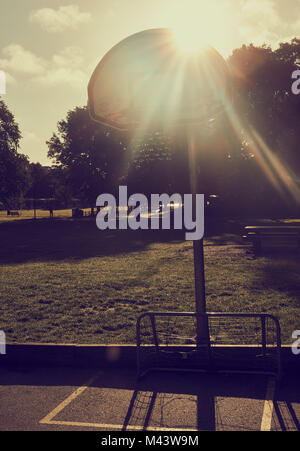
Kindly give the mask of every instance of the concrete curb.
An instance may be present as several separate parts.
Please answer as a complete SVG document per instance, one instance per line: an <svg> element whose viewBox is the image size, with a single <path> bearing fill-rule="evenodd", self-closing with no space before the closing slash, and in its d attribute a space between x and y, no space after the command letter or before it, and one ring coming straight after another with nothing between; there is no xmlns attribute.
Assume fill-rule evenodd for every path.
<svg viewBox="0 0 300 451"><path fill-rule="evenodd" d="M6 354L0 356L0 361L3 365L34 366L47 366L52 367L56 366L88 368L89 367L95 368L108 367L131 367L136 365L136 346L132 345L91 345L69 344L52 344L30 343L26 344L18 343L9 344L6 345Z"/></svg>
<svg viewBox="0 0 300 451"><path fill-rule="evenodd" d="M66 344L20 343L8 343L6 347L6 355L0 355L0 366L38 366L55 367L59 366L66 367L91 368L136 368L137 349L136 345L125 344L105 345ZM297 356L292 353L290 346L282 346L281 351L282 367L283 371L300 371L300 355ZM258 353L262 349L254 346L218 346L218 349L225 351L229 358L243 354L244 357L251 354L253 357L253 351Z"/></svg>

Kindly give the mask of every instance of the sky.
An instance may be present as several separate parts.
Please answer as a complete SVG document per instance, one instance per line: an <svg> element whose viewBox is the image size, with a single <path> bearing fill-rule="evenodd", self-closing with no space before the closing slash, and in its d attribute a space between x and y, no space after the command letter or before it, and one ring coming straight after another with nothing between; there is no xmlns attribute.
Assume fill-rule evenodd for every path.
<svg viewBox="0 0 300 451"><path fill-rule="evenodd" d="M259 45L265 43L276 49L279 42L285 42L300 36L300 0L119 0L0 0L0 71L4 71L6 76L6 92L3 98L19 124L22 135L19 151L29 156L30 162L39 162L45 165L52 164L47 157L47 141L57 129L57 122L66 117L68 110L87 104L87 85L94 68L109 49L121 40L134 33L151 28L170 27L177 31L179 36L202 39L214 46L225 58L231 54L232 50L244 44L252 43Z"/></svg>

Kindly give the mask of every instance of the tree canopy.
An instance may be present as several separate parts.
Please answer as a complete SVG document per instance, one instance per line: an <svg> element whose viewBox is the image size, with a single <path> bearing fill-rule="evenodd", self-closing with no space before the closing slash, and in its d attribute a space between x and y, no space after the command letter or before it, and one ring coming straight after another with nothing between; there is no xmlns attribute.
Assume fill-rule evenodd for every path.
<svg viewBox="0 0 300 451"><path fill-rule="evenodd" d="M13 115L8 108L2 99L0 99L0 200L5 207L5 208L9 208L11 203L19 199L26 189L28 182L28 168L29 162L27 157L19 153L18 152L21 135L18 124L16 122Z"/></svg>
<svg viewBox="0 0 300 451"><path fill-rule="evenodd" d="M62 169L65 175L65 181L72 189L73 194L93 206L98 195L105 190L114 191L120 177L125 164L126 141L119 133L108 130L94 122L90 119L87 107L78 107L73 110L69 111L65 120L61 120L58 124L58 133L53 134L52 138L47 142L49 149L48 156L54 160L54 164Z"/></svg>
<svg viewBox="0 0 300 451"><path fill-rule="evenodd" d="M233 108L214 134L206 137L197 157L198 175L202 192L206 194L219 194L231 209L231 214L252 211L261 214L292 208L300 203L300 162L299 158L300 126L300 97L292 93L292 72L300 66L300 39L295 39L288 43L282 43L275 51L265 45L258 47L251 44L235 50L228 59L232 83ZM128 184L130 191L147 193L188 191L188 162L184 140L180 136L171 138L155 132L139 139L131 140L117 132L107 130L91 120L86 107L70 110L66 118L58 123L58 130L48 142L49 156L64 175L66 184L70 187L74 196L84 199L93 205L97 196L103 191L114 192L120 183Z"/></svg>
<svg viewBox="0 0 300 451"><path fill-rule="evenodd" d="M228 61L232 74L234 105L235 114L232 118L232 125L241 140L241 152L236 170L239 174L237 178L239 189L236 185L235 191L246 199L252 196L252 200L256 205L260 203L262 209L268 207L272 203L293 208L300 203L299 189L300 163L299 145L300 139L300 97L292 94L292 73L298 66L300 59L300 39L294 39L289 43L283 43L274 51L269 47L242 46L234 51Z"/></svg>

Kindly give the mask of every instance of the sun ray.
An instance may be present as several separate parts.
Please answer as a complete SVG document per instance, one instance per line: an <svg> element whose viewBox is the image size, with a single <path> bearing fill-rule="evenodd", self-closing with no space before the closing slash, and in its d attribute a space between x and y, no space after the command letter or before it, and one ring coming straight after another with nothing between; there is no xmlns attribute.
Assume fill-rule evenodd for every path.
<svg viewBox="0 0 300 451"><path fill-rule="evenodd" d="M236 136L241 140L246 140L249 150L253 155L257 163L269 181L284 200L288 201L292 197L300 205L300 191L299 187L295 181L296 177L293 172L267 144L261 135L246 121L242 121L239 117L234 108L232 108L227 110L227 115L232 128Z"/></svg>

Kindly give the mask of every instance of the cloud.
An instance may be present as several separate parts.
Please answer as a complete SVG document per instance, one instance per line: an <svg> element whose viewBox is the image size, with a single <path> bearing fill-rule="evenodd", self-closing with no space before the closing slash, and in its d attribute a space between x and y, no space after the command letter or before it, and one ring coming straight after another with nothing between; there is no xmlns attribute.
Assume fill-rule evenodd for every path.
<svg viewBox="0 0 300 451"><path fill-rule="evenodd" d="M31 52L24 49L21 45L15 44L11 44L3 49L4 58L0 60L0 65L2 69L14 72L19 72L24 74L33 75L40 74L44 72L46 64L44 60L38 57Z"/></svg>
<svg viewBox="0 0 300 451"><path fill-rule="evenodd" d="M79 88L86 85L88 81L87 75L82 70L78 69L75 70L70 68L65 67L53 69L47 72L42 76L36 77L34 81L38 82L40 84L53 87L65 84L71 87L75 88Z"/></svg>
<svg viewBox="0 0 300 451"><path fill-rule="evenodd" d="M32 52L23 48L20 44L11 44L3 49L3 54L5 58L0 59L0 66L2 70L9 71L11 80L17 75L21 75L29 80L43 85L54 86L65 84L75 88L79 87L87 83L88 79L86 72L81 68L83 64L83 54L81 48L73 46L67 47L61 51L53 55L50 60L39 57Z"/></svg>
<svg viewBox="0 0 300 451"><path fill-rule="evenodd" d="M252 0L244 3L242 10L242 15L244 15L248 23L256 28L262 24L265 24L265 27L277 27L280 23L280 19L279 14L276 10L273 0Z"/></svg>
<svg viewBox="0 0 300 451"><path fill-rule="evenodd" d="M243 37L247 38L251 37L251 41L254 43L261 43L266 42L270 43L276 39L280 24L280 18L278 13L272 0L253 0L244 3L240 11L242 19L241 23L240 32Z"/></svg>
<svg viewBox="0 0 300 451"><path fill-rule="evenodd" d="M293 24L287 22L282 19L279 11L274 0L253 0L249 1L244 1L239 10L239 31L244 44L251 42L256 45L260 45L264 43L271 45L273 47L277 47L279 42L290 40L289 39L291 32L294 28ZM297 27L297 24L295 24L295 31Z"/></svg>
<svg viewBox="0 0 300 451"><path fill-rule="evenodd" d="M43 75L36 78L36 81L44 85L53 86L57 86L63 84L68 84L68 85L76 88L87 84L88 78L85 72L81 68L83 61L83 53L81 48L73 46L63 49L60 53L54 54L50 63L49 68Z"/></svg>
<svg viewBox="0 0 300 451"><path fill-rule="evenodd" d="M31 23L35 23L39 25L46 31L50 33L59 33L65 30L69 29L76 30L81 25L87 23L91 21L91 14L87 12L80 12L78 5L69 5L67 6L60 6L57 10L50 8L44 8L37 10L31 12L29 19Z"/></svg>
<svg viewBox="0 0 300 451"><path fill-rule="evenodd" d="M52 57L53 64L57 67L67 67L76 68L80 66L82 64L83 60L83 53L81 48L75 46L71 46L64 49L60 52Z"/></svg>

